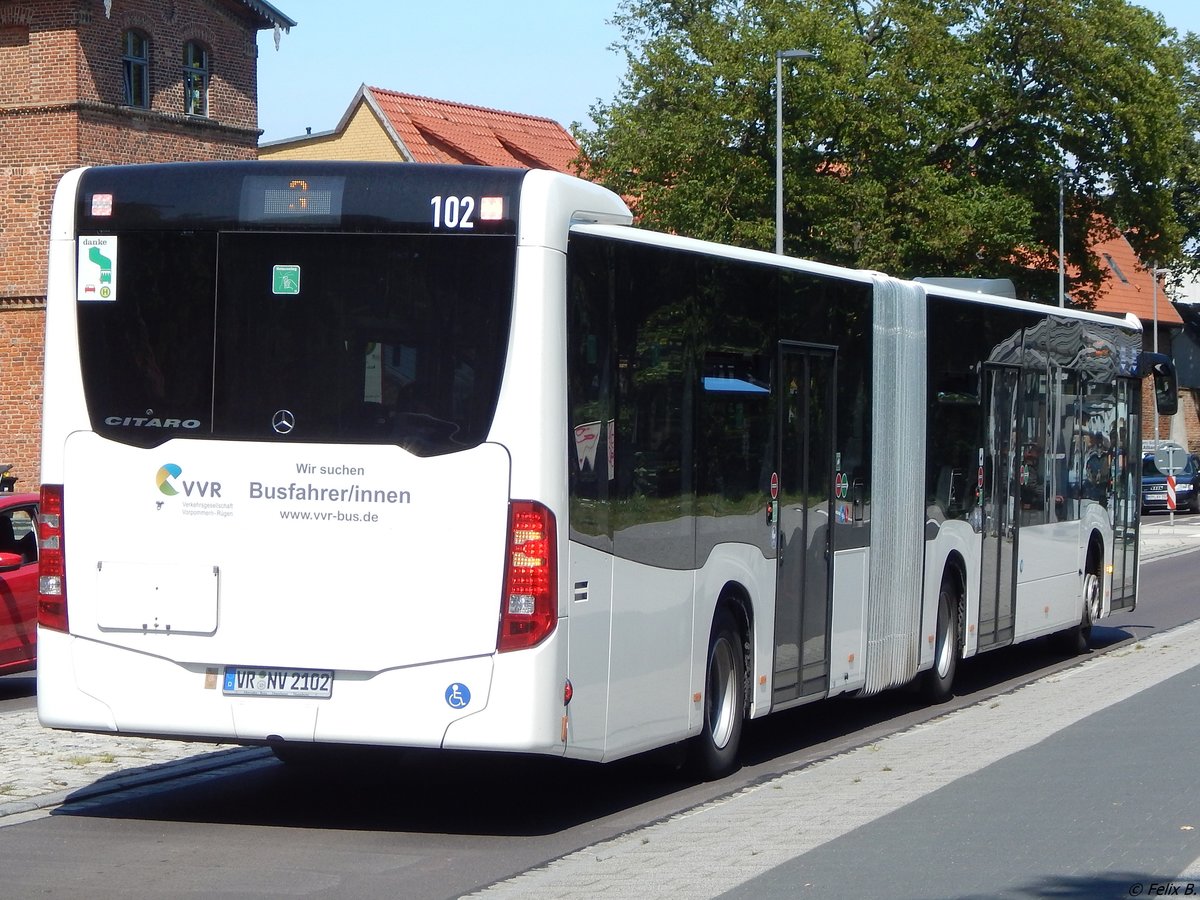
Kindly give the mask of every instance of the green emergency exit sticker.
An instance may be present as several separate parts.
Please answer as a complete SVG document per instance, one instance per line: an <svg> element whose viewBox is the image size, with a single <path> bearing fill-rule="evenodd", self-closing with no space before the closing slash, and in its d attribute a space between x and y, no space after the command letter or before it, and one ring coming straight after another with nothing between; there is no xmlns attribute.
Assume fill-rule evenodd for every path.
<svg viewBox="0 0 1200 900"><path fill-rule="evenodd" d="M296 265L274 265L273 270L273 293L277 295L298 295L300 291L300 267Z"/></svg>

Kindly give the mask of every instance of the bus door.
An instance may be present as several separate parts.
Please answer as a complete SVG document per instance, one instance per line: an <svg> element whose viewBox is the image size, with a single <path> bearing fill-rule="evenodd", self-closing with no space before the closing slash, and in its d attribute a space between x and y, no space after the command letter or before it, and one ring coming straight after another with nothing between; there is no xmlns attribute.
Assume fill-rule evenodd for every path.
<svg viewBox="0 0 1200 900"><path fill-rule="evenodd" d="M1110 450L1111 462L1112 495L1110 504L1113 520L1113 572L1110 594L1112 611L1133 608L1136 597L1138 539L1138 519L1140 511L1140 493L1137 476L1140 471L1141 461L1134 453L1134 437L1140 434L1140 384L1134 380L1121 378L1116 381L1116 423L1112 429Z"/></svg>
<svg viewBox="0 0 1200 900"><path fill-rule="evenodd" d="M835 349L781 342L776 387L778 394L778 508L777 583L775 624L774 705L828 691L832 553L831 519L833 498L835 415Z"/></svg>
<svg viewBox="0 0 1200 900"><path fill-rule="evenodd" d="M1019 388L1020 372L1019 368L984 366L984 386L987 415L984 434L983 537L978 645L980 650L1011 643L1014 633L1015 579L1015 556L1019 527L1019 486L1017 479L1020 461L1019 408Z"/></svg>

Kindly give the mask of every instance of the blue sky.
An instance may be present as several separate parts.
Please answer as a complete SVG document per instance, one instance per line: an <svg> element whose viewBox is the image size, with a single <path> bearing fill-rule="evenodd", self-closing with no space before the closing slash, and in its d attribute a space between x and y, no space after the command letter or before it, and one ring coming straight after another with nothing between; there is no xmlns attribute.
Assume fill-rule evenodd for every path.
<svg viewBox="0 0 1200 900"><path fill-rule="evenodd" d="M625 67L623 59L609 49L619 33L607 23L617 7L617 0L437 0L419 3L408 0L270 0L299 25L281 37L278 53L269 30L259 35L259 116L264 142L334 128L361 84L551 118L568 127L575 121L590 124L589 108L598 98L613 99Z"/></svg>
<svg viewBox="0 0 1200 900"><path fill-rule="evenodd" d="M273 5L299 23L290 33L282 35L278 52L271 31L259 36L259 122L265 142L334 128L361 84L551 118L568 127L574 122L590 125L589 108L599 99L612 100L625 70L624 59L610 49L619 32L608 23L618 6L617 0L438 0L418 4L408 0L272 0ZM1200 3L1195 0L1144 0L1139 4L1163 15L1168 25L1182 32L1200 30Z"/></svg>

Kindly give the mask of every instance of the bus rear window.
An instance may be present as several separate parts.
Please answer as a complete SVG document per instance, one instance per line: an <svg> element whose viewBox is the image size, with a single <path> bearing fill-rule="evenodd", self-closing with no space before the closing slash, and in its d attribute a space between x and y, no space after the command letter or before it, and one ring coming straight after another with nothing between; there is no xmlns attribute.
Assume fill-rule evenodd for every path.
<svg viewBox="0 0 1200 900"><path fill-rule="evenodd" d="M115 300L78 303L84 383L94 429L107 436L137 446L154 446L174 436L317 442L396 443L420 455L435 455L475 446L486 438L499 390L511 312L516 240L506 236L414 235L231 232L203 235L162 232L118 235Z"/></svg>

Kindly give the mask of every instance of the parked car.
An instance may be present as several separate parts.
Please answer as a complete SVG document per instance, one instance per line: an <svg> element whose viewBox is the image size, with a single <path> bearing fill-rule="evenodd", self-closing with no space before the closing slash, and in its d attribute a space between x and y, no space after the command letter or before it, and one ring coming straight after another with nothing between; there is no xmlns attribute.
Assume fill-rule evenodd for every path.
<svg viewBox="0 0 1200 900"><path fill-rule="evenodd" d="M38 586L38 555L37 532L39 495L32 493L0 493L0 675L33 669L36 663L36 633Z"/></svg>
<svg viewBox="0 0 1200 900"><path fill-rule="evenodd" d="M1158 469L1153 452L1147 452L1143 455L1142 478L1142 512L1168 511L1166 476ZM1187 455L1185 468L1176 477L1176 510L1183 511L1200 512L1200 458L1196 455Z"/></svg>

